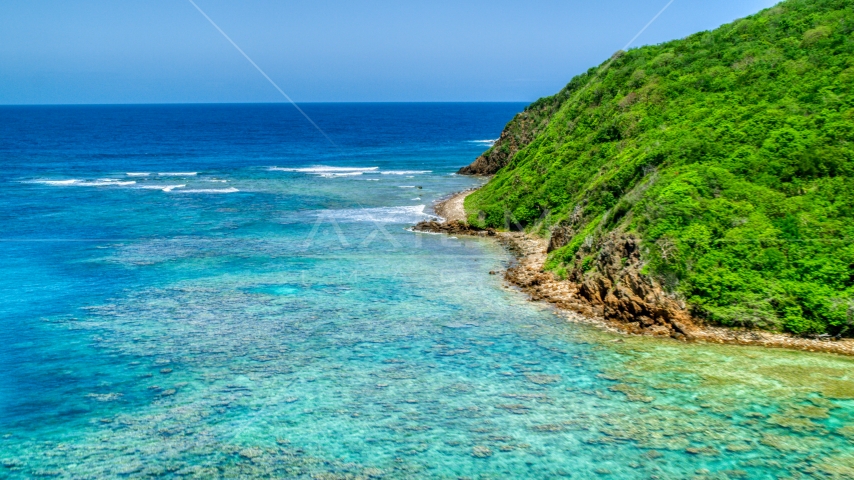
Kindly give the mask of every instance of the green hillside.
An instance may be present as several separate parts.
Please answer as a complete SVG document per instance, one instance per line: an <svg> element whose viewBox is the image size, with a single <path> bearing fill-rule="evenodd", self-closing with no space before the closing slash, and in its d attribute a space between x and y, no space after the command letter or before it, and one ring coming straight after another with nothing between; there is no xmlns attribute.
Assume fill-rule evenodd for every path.
<svg viewBox="0 0 854 480"><path fill-rule="evenodd" d="M483 227L524 228L544 235L559 227L566 238L550 255L547 268L574 279L590 273L604 237L619 231L640 238L644 273L687 302L695 316L717 324L752 327L803 334L827 333L854 336L854 98L854 0L792 0L712 31L668 43L620 52L607 62L573 79L558 95L538 101L508 125L507 133L484 157L506 158L505 164L486 186L465 200L470 223ZM519 128L528 128L531 139L519 143Z"/></svg>

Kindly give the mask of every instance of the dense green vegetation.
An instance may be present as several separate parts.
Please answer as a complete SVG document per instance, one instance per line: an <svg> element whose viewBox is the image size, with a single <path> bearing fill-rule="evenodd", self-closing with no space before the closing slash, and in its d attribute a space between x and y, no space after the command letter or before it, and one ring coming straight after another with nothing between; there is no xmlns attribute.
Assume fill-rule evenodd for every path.
<svg viewBox="0 0 854 480"><path fill-rule="evenodd" d="M520 149L486 186L465 201L472 224L502 228L509 223L544 232L544 225L563 225L573 233L569 243L551 254L547 267L563 274L572 269L589 269L594 252L583 250L613 231L633 233L642 240L645 272L688 301L696 315L715 323L787 331L798 334L854 334L854 106L854 0L789 0L751 17L682 40L620 52L609 61L573 79L561 93L539 102L561 102L558 110L546 109L548 125L526 146Z"/></svg>

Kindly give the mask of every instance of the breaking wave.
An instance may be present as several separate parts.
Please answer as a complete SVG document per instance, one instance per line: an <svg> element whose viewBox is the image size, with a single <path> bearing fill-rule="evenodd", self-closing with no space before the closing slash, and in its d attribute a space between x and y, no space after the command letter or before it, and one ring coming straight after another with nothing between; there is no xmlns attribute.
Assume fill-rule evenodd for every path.
<svg viewBox="0 0 854 480"><path fill-rule="evenodd" d="M416 223L432 216L424 212L426 205L416 205L414 206L384 207L355 209L323 210L315 213L315 217L322 219L328 219L343 223L360 223L364 222L379 223Z"/></svg>
<svg viewBox="0 0 854 480"><path fill-rule="evenodd" d="M89 187L112 186L127 186L136 184L136 181L121 181L113 179L101 179L93 181L74 179L68 179L64 180L36 180L26 183L33 183L52 186L78 186Z"/></svg>
<svg viewBox="0 0 854 480"><path fill-rule="evenodd" d="M297 173L322 174L328 174L361 173L377 171L380 167L335 167L319 165L317 166L302 168L291 168L271 167L268 171L294 172Z"/></svg>
<svg viewBox="0 0 854 480"><path fill-rule="evenodd" d="M145 185L138 188L144 189L159 190L165 192L170 192L175 189L180 188L187 187L184 184L180 185Z"/></svg>
<svg viewBox="0 0 854 480"><path fill-rule="evenodd" d="M358 171L360 172L355 172L333 173L320 173L319 176L325 178L332 178L343 177L358 176L363 175L364 172Z"/></svg>
<svg viewBox="0 0 854 480"><path fill-rule="evenodd" d="M385 171L379 172L383 175L410 175L427 174L432 173L432 171L426 170L388 170L390 171Z"/></svg>
<svg viewBox="0 0 854 480"><path fill-rule="evenodd" d="M236 188L232 187L225 189L187 189L177 190L171 193L201 194L221 194L236 193L240 191Z"/></svg>

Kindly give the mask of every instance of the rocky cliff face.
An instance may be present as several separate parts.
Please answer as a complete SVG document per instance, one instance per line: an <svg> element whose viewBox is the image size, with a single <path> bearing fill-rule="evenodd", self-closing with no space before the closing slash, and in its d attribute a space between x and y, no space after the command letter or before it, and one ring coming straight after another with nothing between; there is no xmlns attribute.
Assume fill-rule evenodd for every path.
<svg viewBox="0 0 854 480"><path fill-rule="evenodd" d="M738 329L747 328L802 335L854 336L854 140L854 11L851 0L786 0L774 7L718 28L681 39L622 52L573 79L560 94L534 104L510 123L496 145L462 173L496 174L493 179L466 199L467 220L478 227L544 233L542 224L555 225L546 268L561 277L580 271L585 279L598 270L612 285L588 286L583 293L605 306L651 293L648 289L615 287L628 279L613 270L602 271L600 251L585 249L583 257L575 257L582 246L603 245L616 231L635 236L642 247L643 271L669 290L691 300L691 313L709 323ZM658 319L652 310L633 308L639 316Z"/></svg>
<svg viewBox="0 0 854 480"><path fill-rule="evenodd" d="M546 257L546 242L540 238L519 232L495 232L496 237L518 256L518 262L506 272L506 279L530 295L531 301L547 301L559 308L581 313L575 320L599 324L603 319L608 326L631 333L705 342L787 348L854 355L854 340L842 340L834 338L809 339L774 333L711 327L700 322L693 322L685 303L666 293L659 283L640 273L643 266L638 239L628 234L614 234L600 244L591 247L600 249L595 262L586 272L578 266L584 263L580 256L568 278L562 280L541 268Z"/></svg>
<svg viewBox="0 0 854 480"><path fill-rule="evenodd" d="M520 255L520 263L507 271L506 279L530 294L533 300L550 302L561 308L572 310L590 316L602 317L620 329L634 333L685 339L693 339L697 329L685 304L667 293L658 283L641 273L642 265L639 240L631 235L614 233L599 243L588 245L579 250L575 263L570 266L566 279L560 279L550 272L543 271L542 262L545 258L545 252L536 253L520 239L530 239L518 233L508 237L512 242L511 248ZM594 262L585 261L595 251ZM561 234L563 227L558 227L556 232ZM550 244L556 241L554 236Z"/></svg>
<svg viewBox="0 0 854 480"><path fill-rule="evenodd" d="M529 123L523 113L517 115L511 123L502 133L500 137L492 147L469 165L460 169L457 173L463 175L492 175L508 164L515 154L530 143L534 137L532 130L524 125Z"/></svg>
<svg viewBox="0 0 854 480"><path fill-rule="evenodd" d="M600 325L605 324L618 330L639 334L671 337L676 339L747 345L759 345L854 355L854 340L843 340L825 336L813 339L800 338L774 333L712 327L702 322L693 322L688 307L676 296L668 293L658 281L644 274L644 260L641 252L647 250L635 234L622 231L612 232L601 240L586 241L567 265L566 274L557 275L544 269L548 248L562 248L575 237L581 210L570 215L568 222L554 228L549 241L537 235L520 232L508 232L477 228L459 220L442 222L430 221L415 225L414 230L458 235L466 235L495 238L508 247L517 257L517 262L506 271L505 279L530 295L530 300L548 302L561 309L574 311L583 315L570 317L575 321ZM454 202L453 197L444 203Z"/></svg>
<svg viewBox="0 0 854 480"><path fill-rule="evenodd" d="M639 240L634 236L615 233L605 238L601 245L590 247L597 252L591 270L583 272L583 261L570 273L571 279L580 284L579 295L594 305L602 305L604 318L624 323L630 330L680 338L692 336L693 324L685 303L667 294L660 284L640 272L643 266L640 253Z"/></svg>
<svg viewBox="0 0 854 480"><path fill-rule="evenodd" d="M554 96L541 99L526 108L509 122L494 145L471 164L458 170L458 174L465 175L492 175L510 163L515 154L527 146L541 133L545 130L549 123L549 119L560 107L568 96L567 89Z"/></svg>
<svg viewBox="0 0 854 480"><path fill-rule="evenodd" d="M633 332L690 339L695 328L686 305L665 292L661 285L649 277L640 273L643 264L640 253L640 241L636 236L613 232L605 238L592 238L579 249L573 262L567 264L568 279L560 279L543 268L547 254L567 245L578 234L583 222L583 208L586 203L581 203L561 223L551 228L548 244L543 245L518 232L501 233L500 239L517 254L521 262L508 270L506 279L529 293L533 300L548 301L560 307L593 316L599 316L617 324L620 329ZM492 175L511 163L515 155L526 147L547 128L551 119L578 86L571 83L557 95L539 100L515 117L506 127L495 145L470 165L458 170L460 175ZM486 232L461 223L440 224L426 222L417 226L417 230L457 234L496 235L491 229Z"/></svg>

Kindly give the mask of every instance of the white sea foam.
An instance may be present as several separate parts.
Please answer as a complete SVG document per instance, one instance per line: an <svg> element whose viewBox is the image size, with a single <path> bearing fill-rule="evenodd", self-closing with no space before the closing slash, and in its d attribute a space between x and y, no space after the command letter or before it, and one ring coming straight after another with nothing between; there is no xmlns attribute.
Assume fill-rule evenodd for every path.
<svg viewBox="0 0 854 480"><path fill-rule="evenodd" d="M121 181L113 179L101 179L94 181L88 181L76 179L68 179L66 180L35 180L28 183L34 183L52 186L74 186L89 187L112 186L127 186L136 184L136 181Z"/></svg>
<svg viewBox="0 0 854 480"><path fill-rule="evenodd" d="M146 177L150 175L150 173L142 172L127 172L126 175L132 177Z"/></svg>
<svg viewBox="0 0 854 480"><path fill-rule="evenodd" d="M82 182L76 185L83 186L126 186L133 185L137 183L136 181L120 181L112 179L100 179L93 182Z"/></svg>
<svg viewBox="0 0 854 480"><path fill-rule="evenodd" d="M493 145L497 142L497 138L493 140L473 140L468 142L470 143L483 144L491 146Z"/></svg>
<svg viewBox="0 0 854 480"><path fill-rule="evenodd" d="M160 190L164 192L170 192L174 189L181 188L187 186L183 184L181 185L145 185L138 188L145 189Z"/></svg>
<svg viewBox="0 0 854 480"><path fill-rule="evenodd" d="M361 176L364 172L358 171L360 172L331 173L320 173L319 176L325 178L349 177L352 176Z"/></svg>
<svg viewBox="0 0 854 480"><path fill-rule="evenodd" d="M198 175L198 172L161 172L157 174L160 176L180 176L185 177L190 176L194 176Z"/></svg>
<svg viewBox="0 0 854 480"><path fill-rule="evenodd" d="M46 185L57 186L68 186L78 184L82 180L71 179L67 180L35 180L31 182L26 183L33 183Z"/></svg>
<svg viewBox="0 0 854 480"><path fill-rule="evenodd" d="M236 193L240 191L236 188L232 187L225 189L195 189L177 190L171 193L201 194L221 194Z"/></svg>
<svg viewBox="0 0 854 480"><path fill-rule="evenodd" d="M432 216L425 213L425 205L386 207L355 209L327 210L316 212L315 216L321 219L328 219L343 223L361 223L365 222L378 223L415 223Z"/></svg>
<svg viewBox="0 0 854 480"><path fill-rule="evenodd" d="M127 186L136 184L136 181L127 181L101 180L96 181L86 182L80 182L73 185L78 186L93 187L114 186Z"/></svg>
<svg viewBox="0 0 854 480"><path fill-rule="evenodd" d="M415 230L415 227L411 227L406 229L406 231L425 235L434 235L438 236L440 235L444 237L445 233L439 232L432 232L424 230Z"/></svg>
<svg viewBox="0 0 854 480"><path fill-rule="evenodd" d="M289 168L273 167L269 168L269 171L275 171L300 173L321 174L340 173L370 172L378 170L380 167L336 167L320 165L316 166L301 168Z"/></svg>
<svg viewBox="0 0 854 480"><path fill-rule="evenodd" d="M407 189L412 188L416 188L416 186L398 186L398 188L405 188Z"/></svg>
<svg viewBox="0 0 854 480"><path fill-rule="evenodd" d="M427 174L432 173L432 171L426 170L390 170L388 171L381 171L380 173L383 175L410 175Z"/></svg>

